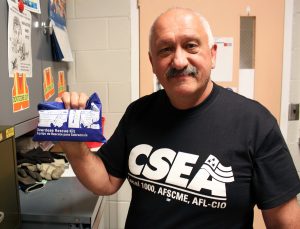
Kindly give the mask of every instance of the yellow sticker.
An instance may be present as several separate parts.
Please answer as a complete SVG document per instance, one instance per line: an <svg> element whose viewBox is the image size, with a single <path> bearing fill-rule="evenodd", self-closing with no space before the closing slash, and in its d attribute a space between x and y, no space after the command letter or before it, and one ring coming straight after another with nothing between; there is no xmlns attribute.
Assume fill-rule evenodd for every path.
<svg viewBox="0 0 300 229"><path fill-rule="evenodd" d="M3 137L2 133L0 133L0 141L2 141Z"/></svg>
<svg viewBox="0 0 300 229"><path fill-rule="evenodd" d="M12 127L6 130L6 138L8 138L14 136L14 128Z"/></svg>

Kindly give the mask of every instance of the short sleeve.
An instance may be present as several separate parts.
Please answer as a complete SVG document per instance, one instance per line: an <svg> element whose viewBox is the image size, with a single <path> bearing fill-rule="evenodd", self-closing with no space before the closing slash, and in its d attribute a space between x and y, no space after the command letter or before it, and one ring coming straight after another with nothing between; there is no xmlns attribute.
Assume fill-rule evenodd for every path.
<svg viewBox="0 0 300 229"><path fill-rule="evenodd" d="M276 207L294 197L300 192L300 183L298 174L287 146L281 133L279 127L276 123L266 136L264 140L255 154L254 159L254 168L253 187L257 204L260 209L268 209Z"/></svg>

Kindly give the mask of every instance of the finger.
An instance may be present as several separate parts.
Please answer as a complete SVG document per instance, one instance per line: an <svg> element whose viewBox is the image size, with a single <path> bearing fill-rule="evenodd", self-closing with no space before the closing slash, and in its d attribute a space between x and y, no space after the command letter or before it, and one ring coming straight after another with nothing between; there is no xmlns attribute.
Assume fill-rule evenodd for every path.
<svg viewBox="0 0 300 229"><path fill-rule="evenodd" d="M66 109L70 109L70 101L71 101L70 97L70 93L68 92L64 92L61 97L60 99L63 103L64 102L65 107Z"/></svg>
<svg viewBox="0 0 300 229"><path fill-rule="evenodd" d="M59 102L63 102L61 97L58 97L54 99L56 100L54 101Z"/></svg>
<svg viewBox="0 0 300 229"><path fill-rule="evenodd" d="M87 100L88 100L88 96L84 93L80 93L79 96L79 102L78 100L79 105L79 109L85 109Z"/></svg>
<svg viewBox="0 0 300 229"><path fill-rule="evenodd" d="M70 107L73 109L78 109L79 107L79 94L76 92L71 92L70 95Z"/></svg>

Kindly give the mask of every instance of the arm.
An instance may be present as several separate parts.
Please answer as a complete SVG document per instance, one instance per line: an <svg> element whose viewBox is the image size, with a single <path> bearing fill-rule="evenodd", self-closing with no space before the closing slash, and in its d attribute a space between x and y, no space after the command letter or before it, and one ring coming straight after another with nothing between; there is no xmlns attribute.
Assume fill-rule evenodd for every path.
<svg viewBox="0 0 300 229"><path fill-rule="evenodd" d="M89 150L85 143L81 142L60 142L60 146L61 146L69 161L77 177L83 185L93 192L99 195L109 195L114 193L120 188L124 181L125 180L109 175L101 159ZM84 109L88 98L86 94L82 93L70 92L72 93L65 92L61 98L57 98L56 101L64 102L66 109Z"/></svg>
<svg viewBox="0 0 300 229"><path fill-rule="evenodd" d="M296 197L279 206L271 209L265 210L262 211L263 217L267 228L275 229L293 229L300 228L300 207L297 201Z"/></svg>
<svg viewBox="0 0 300 229"><path fill-rule="evenodd" d="M109 195L115 193L120 188L124 181L124 179L117 178L108 174L104 165L101 159L89 150L87 146L83 143L75 142L59 142L68 159L77 177L83 185L93 192L98 195Z"/></svg>

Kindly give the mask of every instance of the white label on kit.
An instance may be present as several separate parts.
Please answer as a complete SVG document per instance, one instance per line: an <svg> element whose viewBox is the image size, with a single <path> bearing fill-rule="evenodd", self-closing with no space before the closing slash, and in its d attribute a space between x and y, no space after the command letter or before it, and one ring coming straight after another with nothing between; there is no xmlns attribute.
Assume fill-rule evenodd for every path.
<svg viewBox="0 0 300 229"><path fill-rule="evenodd" d="M96 129L100 129L99 121L100 117L100 115L99 111L87 110L40 110L39 113L39 122L38 126L41 127L57 127L59 128L64 126L64 123L67 128L81 128Z"/></svg>

